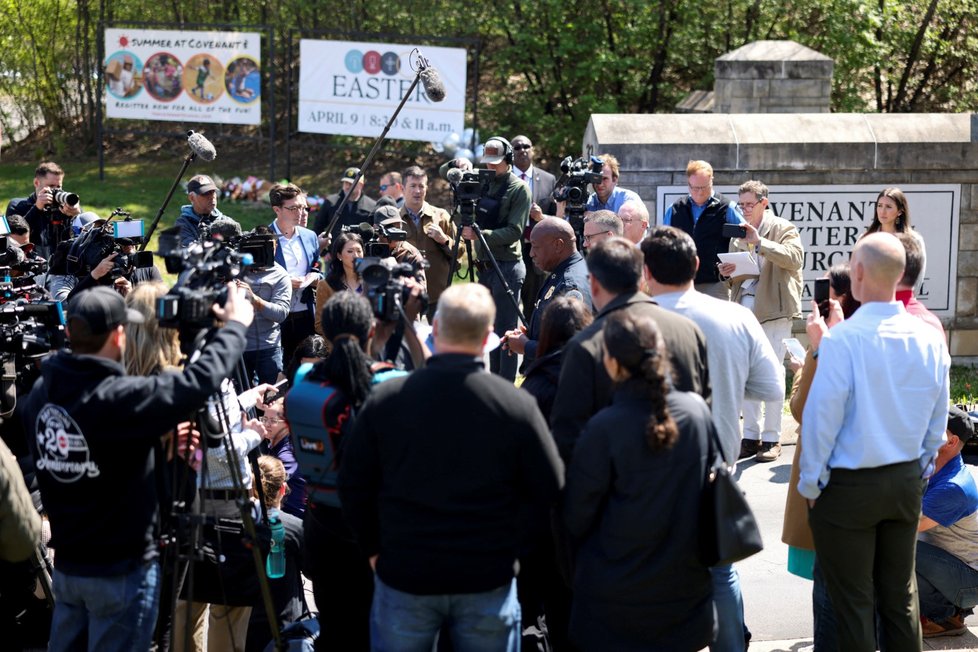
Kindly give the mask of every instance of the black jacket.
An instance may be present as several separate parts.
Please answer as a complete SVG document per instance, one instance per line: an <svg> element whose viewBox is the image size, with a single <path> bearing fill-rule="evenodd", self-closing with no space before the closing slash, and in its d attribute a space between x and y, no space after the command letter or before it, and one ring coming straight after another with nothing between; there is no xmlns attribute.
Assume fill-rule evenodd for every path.
<svg viewBox="0 0 978 652"><path fill-rule="evenodd" d="M457 353L432 356L427 367L375 387L361 410L346 447L340 473L340 492L344 513L366 555L378 554L377 575L390 587L412 594L476 593L494 589L511 582L522 535L520 527L521 506L532 505L544 513L556 498L563 480L563 468L545 422L532 397L498 376L486 373L480 360Z"/></svg>
<svg viewBox="0 0 978 652"><path fill-rule="evenodd" d="M23 419L32 446L44 505L49 514L52 530L51 546L57 549L57 566L65 573L86 576L106 576L131 570L138 562L155 557L155 530L158 508L153 456L154 442L202 405L237 364L245 342L245 326L231 321L206 345L200 358L179 374L164 374L148 377L127 377L121 364L101 357L60 352L43 361L41 377L24 403Z"/></svg>
<svg viewBox="0 0 978 652"><path fill-rule="evenodd" d="M719 273L716 265L719 261L717 253L728 253L730 238L724 238L722 234L723 225L726 221L730 201L720 193L715 192L700 217L694 223L690 198L688 195L675 202L672 208L672 216L671 225L688 233L694 240L700 264L695 277L695 283L714 283L719 281Z"/></svg>
<svg viewBox="0 0 978 652"><path fill-rule="evenodd" d="M527 368L524 376L524 380L520 387L535 397L538 406L545 419L549 422L557 390L564 350L560 348L534 360Z"/></svg>
<svg viewBox="0 0 978 652"><path fill-rule="evenodd" d="M645 383L631 379L617 389L612 403L588 422L576 446L574 458L568 469L563 522L579 544L573 585L575 605L570 635L584 649L631 650L696 650L707 646L713 634L712 580L709 569L697 558L699 505L707 465L708 443L714 429L708 405L696 394L671 391L667 397L668 409L680 431L674 447L653 452L646 443L645 432L652 406Z"/></svg>
<svg viewBox="0 0 978 652"><path fill-rule="evenodd" d="M372 214L376 206L375 200L362 193L356 201L348 201L344 207L342 214L332 231L334 239L340 231L342 226L354 226L363 223L373 224ZM314 223L314 230L317 235L323 233L332 219L336 210L344 196L343 192L328 196L319 210Z"/></svg>
<svg viewBox="0 0 978 652"><path fill-rule="evenodd" d="M592 324L576 335L566 347L557 394L551 416L553 434L565 463L570 460L578 435L588 419L609 403L612 395L612 382L604 367L603 360L604 351L602 331L605 317L615 311L624 310L653 319L662 335L672 365L671 386L680 391L692 391L709 400L710 393L705 336L696 324L687 318L661 308L642 292L618 295L599 312Z"/></svg>

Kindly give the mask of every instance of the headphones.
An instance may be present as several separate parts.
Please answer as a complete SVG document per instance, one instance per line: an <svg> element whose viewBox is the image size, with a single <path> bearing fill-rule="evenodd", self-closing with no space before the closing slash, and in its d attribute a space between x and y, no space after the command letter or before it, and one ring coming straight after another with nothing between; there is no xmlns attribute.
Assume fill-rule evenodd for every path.
<svg viewBox="0 0 978 652"><path fill-rule="evenodd" d="M514 161L514 151L512 145L506 138L498 136L494 136L488 140L498 140L503 144L504 148L503 156L506 163L512 165Z"/></svg>

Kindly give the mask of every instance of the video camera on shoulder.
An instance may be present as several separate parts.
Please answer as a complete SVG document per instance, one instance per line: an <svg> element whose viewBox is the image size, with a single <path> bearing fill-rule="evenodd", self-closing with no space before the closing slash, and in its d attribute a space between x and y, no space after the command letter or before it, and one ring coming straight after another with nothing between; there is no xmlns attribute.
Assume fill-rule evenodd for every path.
<svg viewBox="0 0 978 652"><path fill-rule="evenodd" d="M407 241L407 234L405 230L392 227L387 227L381 224L373 226L365 222L358 225L345 225L340 228L343 233L352 233L360 236L364 242L365 258L386 258L392 255L390 242ZM384 238L388 242L381 242L379 238Z"/></svg>
<svg viewBox="0 0 978 652"><path fill-rule="evenodd" d="M553 192L553 199L558 202L567 202L567 210L579 207L582 213L589 194L587 187L592 184L599 184L602 180L602 172L604 163L600 158L592 156L590 160L584 157L575 160L568 156L561 163L560 168L563 173L561 184L557 186Z"/></svg>
<svg viewBox="0 0 978 652"><path fill-rule="evenodd" d="M254 253L265 257L262 262L273 260L273 256L268 251L274 246L262 237L238 240L237 246L244 244L246 251L241 251L231 244L216 240L194 242L186 247L180 247L180 227L173 227L161 232L157 254L163 257L167 272L178 275L178 282L167 294L160 298L157 304L157 317L161 326L189 331L197 331L210 327L213 323L212 307L214 303L223 304L227 299L226 284L241 277L245 270L255 264ZM182 336L181 341L182 346L190 346L192 342Z"/></svg>
<svg viewBox="0 0 978 652"><path fill-rule="evenodd" d="M111 280L130 276L136 268L152 267L154 263L152 252L146 251L139 252L134 249L144 238L144 220L133 220L130 213L117 208L103 224L95 223L85 232L73 240L68 252L66 269L69 274L79 277L87 275L107 257L113 253L117 254L113 261L113 268L107 276ZM113 218L121 216L125 219L113 222Z"/></svg>
<svg viewBox="0 0 978 652"><path fill-rule="evenodd" d="M415 263L397 263L393 258L370 256L356 260L356 271L361 276L364 289L364 294L370 303L375 316L382 321L391 322L399 320L401 316L401 308L410 295L410 289L403 280L409 277L420 281L422 267ZM426 293L421 293L422 312L427 309L428 297Z"/></svg>

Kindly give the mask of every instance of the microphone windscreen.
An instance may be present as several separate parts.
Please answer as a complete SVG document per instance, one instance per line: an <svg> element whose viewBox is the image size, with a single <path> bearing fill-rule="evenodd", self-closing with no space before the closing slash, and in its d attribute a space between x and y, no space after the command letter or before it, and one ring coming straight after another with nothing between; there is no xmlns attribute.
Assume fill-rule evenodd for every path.
<svg viewBox="0 0 978 652"><path fill-rule="evenodd" d="M358 227L361 233L361 236L369 239L373 237L375 233L375 231L372 224L365 222L361 222Z"/></svg>
<svg viewBox="0 0 978 652"><path fill-rule="evenodd" d="M453 185L457 185L461 181L463 174L462 170L456 167L448 170L446 176L449 183Z"/></svg>
<svg viewBox="0 0 978 652"><path fill-rule="evenodd" d="M444 85L437 70L433 67L429 66L420 72L420 78L428 98L434 102L440 102L444 100L446 93Z"/></svg>
<svg viewBox="0 0 978 652"><path fill-rule="evenodd" d="M201 159L205 161L213 161L216 157L216 150L212 143L201 134L190 131L188 134L188 144L191 150Z"/></svg>

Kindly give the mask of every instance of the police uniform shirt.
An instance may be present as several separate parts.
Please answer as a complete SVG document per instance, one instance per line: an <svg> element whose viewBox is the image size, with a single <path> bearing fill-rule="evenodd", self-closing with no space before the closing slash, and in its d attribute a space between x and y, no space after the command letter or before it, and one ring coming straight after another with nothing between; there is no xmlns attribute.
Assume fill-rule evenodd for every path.
<svg viewBox="0 0 978 652"><path fill-rule="evenodd" d="M536 348L542 326L542 318L544 310L555 298L567 295L581 300L586 306L588 310L592 309L590 290L587 267L584 257L576 250L572 255L560 263L546 278L538 294L527 335L528 340L525 349L525 357L529 360L536 359Z"/></svg>

